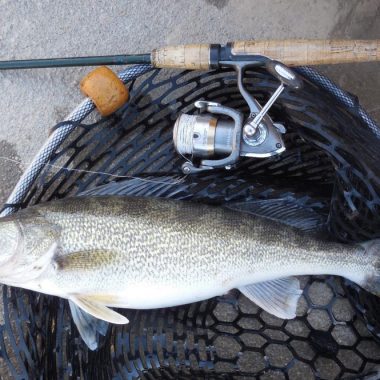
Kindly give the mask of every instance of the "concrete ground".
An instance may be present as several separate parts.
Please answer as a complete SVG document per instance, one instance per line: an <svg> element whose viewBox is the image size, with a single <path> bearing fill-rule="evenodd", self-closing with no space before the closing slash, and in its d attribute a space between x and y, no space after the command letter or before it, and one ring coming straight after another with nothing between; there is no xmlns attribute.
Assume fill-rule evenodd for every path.
<svg viewBox="0 0 380 380"><path fill-rule="evenodd" d="M240 39L289 38L380 38L380 0L193 0L161 1L147 0L83 1L65 0L58 1L38 0L27 1L1 0L0 5L0 59L13 59L131 53L143 53L164 45L197 42L225 42ZM24 169L33 157L47 136L48 128L63 119L82 99L78 85L88 68L59 69L0 72L0 202L4 201ZM362 104L372 116L380 122L380 62L319 68L346 89L357 95ZM1 156L18 160L20 164L3 161Z"/></svg>
<svg viewBox="0 0 380 380"><path fill-rule="evenodd" d="M41 0L27 1L1 0L0 5L0 59L75 56L99 54L144 53L163 45L198 42L225 42L238 39L289 38L380 38L380 0L195 0L189 1L151 0L81 1L67 0L55 1ZM0 161L0 200L4 199L27 163L31 160L47 135L48 128L64 118L82 99L78 86L79 82L89 68L71 68L67 69L48 69L0 72L0 156L19 158L23 164L16 165ZM322 71L326 72L344 88L357 95L362 103L373 116L380 121L380 63L341 65L334 67L323 67Z"/></svg>

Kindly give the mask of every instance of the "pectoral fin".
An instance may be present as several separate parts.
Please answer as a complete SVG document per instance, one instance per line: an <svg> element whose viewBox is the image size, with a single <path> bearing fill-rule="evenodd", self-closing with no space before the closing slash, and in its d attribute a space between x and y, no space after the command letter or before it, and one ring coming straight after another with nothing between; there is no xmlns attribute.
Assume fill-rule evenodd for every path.
<svg viewBox="0 0 380 380"><path fill-rule="evenodd" d="M283 319L292 319L296 317L296 312L298 301L302 293L298 279L291 277L270 281L248 285L240 288L239 289L245 296L269 313Z"/></svg>
<svg viewBox="0 0 380 380"><path fill-rule="evenodd" d="M103 304L96 302L93 298L90 300L84 295L80 295L70 295L69 299L79 307L92 316L105 321L115 324L126 324L129 322L127 318L109 308Z"/></svg>

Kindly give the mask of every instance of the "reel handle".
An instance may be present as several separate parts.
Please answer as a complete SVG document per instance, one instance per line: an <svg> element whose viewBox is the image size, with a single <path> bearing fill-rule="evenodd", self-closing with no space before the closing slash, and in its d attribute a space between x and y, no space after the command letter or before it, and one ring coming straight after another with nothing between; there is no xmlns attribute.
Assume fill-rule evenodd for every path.
<svg viewBox="0 0 380 380"><path fill-rule="evenodd" d="M273 60L268 60L265 66L268 72L278 79L282 84L291 88L295 90L299 90L303 87L303 83L296 73L288 67L280 62Z"/></svg>

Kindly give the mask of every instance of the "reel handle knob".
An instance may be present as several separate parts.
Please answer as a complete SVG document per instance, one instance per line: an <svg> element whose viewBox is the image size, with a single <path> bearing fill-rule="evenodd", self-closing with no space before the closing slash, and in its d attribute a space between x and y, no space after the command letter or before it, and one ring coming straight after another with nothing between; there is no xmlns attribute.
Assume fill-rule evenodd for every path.
<svg viewBox="0 0 380 380"><path fill-rule="evenodd" d="M273 60L268 60L266 64L266 70L270 73L280 81L283 85L288 86L294 90L298 90L303 87L303 83L296 73L288 67L280 62Z"/></svg>

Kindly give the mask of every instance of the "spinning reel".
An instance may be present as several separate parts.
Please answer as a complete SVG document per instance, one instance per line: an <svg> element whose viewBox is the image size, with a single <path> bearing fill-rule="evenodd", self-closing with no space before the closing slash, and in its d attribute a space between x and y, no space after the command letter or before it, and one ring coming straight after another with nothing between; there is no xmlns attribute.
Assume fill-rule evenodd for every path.
<svg viewBox="0 0 380 380"><path fill-rule="evenodd" d="M255 65L250 62L232 62L228 65L225 61L223 66L231 66L237 71L238 87L241 94L249 106L250 114L246 118L241 112L214 102L200 100L195 102L195 107L199 108L199 114L194 115L184 114L180 115L174 124L173 138L176 151L181 155L190 159L182 165L182 173L189 174L219 168L231 169L236 164L240 157L254 157L263 158L280 154L286 150L282 137L286 131L284 126L271 120L268 111L283 91L287 85L296 91L302 87L302 81L292 70L280 62L268 59L265 64L266 69L280 81L280 85L263 107L259 103L245 88L243 82L244 73L247 68ZM193 159L199 161L199 165L194 165Z"/></svg>

